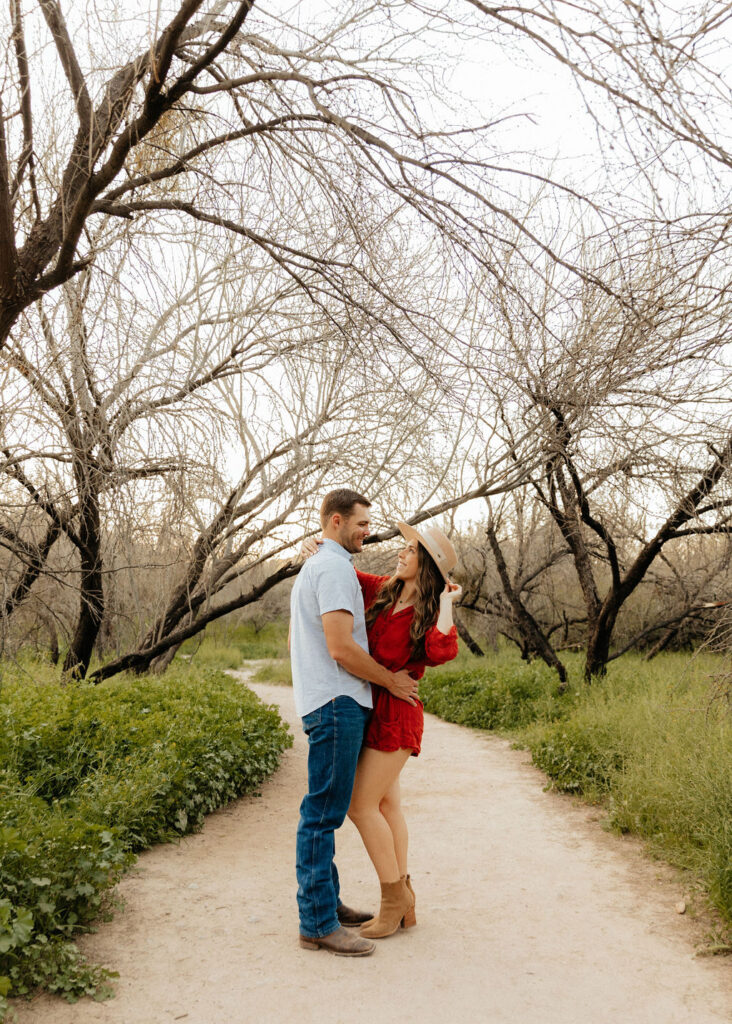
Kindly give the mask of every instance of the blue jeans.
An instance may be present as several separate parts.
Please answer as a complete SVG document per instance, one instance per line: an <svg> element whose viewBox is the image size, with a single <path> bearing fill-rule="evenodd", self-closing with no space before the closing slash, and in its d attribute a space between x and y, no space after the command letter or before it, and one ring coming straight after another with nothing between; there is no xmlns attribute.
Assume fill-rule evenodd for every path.
<svg viewBox="0 0 732 1024"><path fill-rule="evenodd" d="M296 846L297 895L300 918L300 931L303 936L315 938L330 934L338 928L339 880L334 860L335 848L334 831L342 825L350 803L357 762L365 730L371 711L347 696L338 696L302 719L309 744L308 763L308 792L301 803Z"/></svg>

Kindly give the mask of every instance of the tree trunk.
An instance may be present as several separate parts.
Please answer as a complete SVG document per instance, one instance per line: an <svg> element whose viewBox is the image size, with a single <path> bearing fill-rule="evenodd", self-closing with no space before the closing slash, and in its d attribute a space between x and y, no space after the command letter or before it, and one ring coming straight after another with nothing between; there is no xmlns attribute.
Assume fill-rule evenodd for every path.
<svg viewBox="0 0 732 1024"><path fill-rule="evenodd" d="M38 612L38 617L45 627L48 634L49 644L49 657L52 664L58 664L59 656L59 651L58 634L54 620L51 614L42 607Z"/></svg>
<svg viewBox="0 0 732 1024"><path fill-rule="evenodd" d="M560 690L565 690L567 677L566 669L534 618L526 608L511 583L506 564L493 525L489 524L486 531L504 591L513 611L514 620L523 640L522 647L522 657L528 658L532 652L541 657L547 665L556 671L560 680Z"/></svg>
<svg viewBox="0 0 732 1024"><path fill-rule="evenodd" d="M162 654L152 660L148 665L149 670L155 674L163 674L171 662L182 645L182 642L170 648Z"/></svg>
<svg viewBox="0 0 732 1024"><path fill-rule="evenodd" d="M649 650L644 657L644 661L648 662L664 650L665 650L674 637L678 634L681 626L677 625L666 630L662 635Z"/></svg>
<svg viewBox="0 0 732 1024"><path fill-rule="evenodd" d="M484 652L472 636L456 608L454 614L454 620L459 637L473 654L480 657L484 657Z"/></svg>
<svg viewBox="0 0 732 1024"><path fill-rule="evenodd" d="M180 649L184 641L180 641L167 649L167 650L153 658L144 666L139 667L135 669L136 673L140 674L146 670L159 675L164 673ZM185 626L195 623L196 615L192 613L184 618L178 625Z"/></svg>
<svg viewBox="0 0 732 1024"><path fill-rule="evenodd" d="M609 649L617 616L624 599L611 593L605 603L598 617L591 625L587 647L584 677L586 682L590 684L593 677L601 677L605 675L609 658Z"/></svg>
<svg viewBox="0 0 732 1024"><path fill-rule="evenodd" d="M82 500L79 534L80 545L81 575L79 616L72 640L63 665L63 672L75 678L84 678L87 672L96 640L101 626L104 613L104 600L101 555L101 533L99 499L98 494L85 478L80 489Z"/></svg>
<svg viewBox="0 0 732 1024"><path fill-rule="evenodd" d="M53 622L51 621L48 627L49 635L49 659L53 665L57 665L59 660L60 653L59 651L58 634Z"/></svg>
<svg viewBox="0 0 732 1024"><path fill-rule="evenodd" d="M186 639L202 631L208 623L255 602L265 593L278 583L297 575L302 565L298 563L286 562L271 573L269 577L246 593L207 611L185 626L179 626L174 633L160 639L150 648L139 649L122 656L94 671L89 678L95 683L99 683L106 679L123 671L136 670L142 665L144 671L159 656L168 651L171 647L178 646Z"/></svg>

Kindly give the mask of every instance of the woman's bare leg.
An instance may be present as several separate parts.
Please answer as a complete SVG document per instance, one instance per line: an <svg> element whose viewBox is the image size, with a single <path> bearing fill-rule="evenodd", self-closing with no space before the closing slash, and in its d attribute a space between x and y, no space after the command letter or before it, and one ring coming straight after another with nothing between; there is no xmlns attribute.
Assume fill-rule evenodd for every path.
<svg viewBox="0 0 732 1024"><path fill-rule="evenodd" d="M391 829L400 876L407 875L408 833L406 821L401 808L401 795L399 777L385 794L381 802L380 807L381 812Z"/></svg>
<svg viewBox="0 0 732 1024"><path fill-rule="evenodd" d="M407 749L390 752L378 751L365 746L360 754L348 815L357 827L380 881L386 883L397 882L402 874L396 852L394 835L387 819L379 807L398 777L411 752Z"/></svg>

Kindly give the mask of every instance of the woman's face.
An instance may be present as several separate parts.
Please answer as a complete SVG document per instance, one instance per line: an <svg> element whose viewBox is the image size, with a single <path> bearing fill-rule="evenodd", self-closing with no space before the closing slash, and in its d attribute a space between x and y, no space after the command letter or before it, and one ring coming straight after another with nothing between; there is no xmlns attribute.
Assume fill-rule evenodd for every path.
<svg viewBox="0 0 732 1024"><path fill-rule="evenodd" d="M402 550L398 554L397 566L395 574L396 577L406 582L416 579L419 567L419 558L418 545L416 541L409 541Z"/></svg>

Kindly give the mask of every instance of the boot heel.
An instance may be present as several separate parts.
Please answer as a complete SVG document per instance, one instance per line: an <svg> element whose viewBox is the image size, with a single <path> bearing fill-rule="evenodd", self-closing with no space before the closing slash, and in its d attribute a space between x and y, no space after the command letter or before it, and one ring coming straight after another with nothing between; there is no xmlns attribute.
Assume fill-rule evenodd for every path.
<svg viewBox="0 0 732 1024"><path fill-rule="evenodd" d="M317 941L311 940L301 935L299 941L300 946L304 949L317 951L320 947Z"/></svg>
<svg viewBox="0 0 732 1024"><path fill-rule="evenodd" d="M412 906L405 914L401 921L401 927L405 929L416 925L416 913L414 908Z"/></svg>

